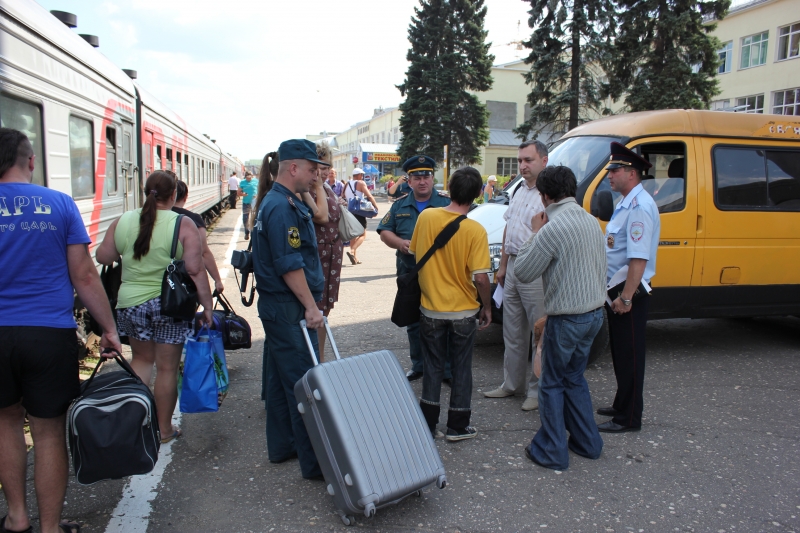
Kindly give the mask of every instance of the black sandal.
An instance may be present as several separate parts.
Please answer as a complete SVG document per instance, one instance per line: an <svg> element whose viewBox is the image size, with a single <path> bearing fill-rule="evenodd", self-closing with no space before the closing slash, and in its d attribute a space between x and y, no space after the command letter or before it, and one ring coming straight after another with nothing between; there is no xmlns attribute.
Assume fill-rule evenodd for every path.
<svg viewBox="0 0 800 533"><path fill-rule="evenodd" d="M80 533L81 527L77 522L67 521L63 521L59 524L59 528L66 533Z"/></svg>
<svg viewBox="0 0 800 533"><path fill-rule="evenodd" d="M21 531L17 531L9 530L5 528L5 524L7 517L7 515L1 518L0 519L0 533L32 533L33 531L32 526L30 526L25 530Z"/></svg>

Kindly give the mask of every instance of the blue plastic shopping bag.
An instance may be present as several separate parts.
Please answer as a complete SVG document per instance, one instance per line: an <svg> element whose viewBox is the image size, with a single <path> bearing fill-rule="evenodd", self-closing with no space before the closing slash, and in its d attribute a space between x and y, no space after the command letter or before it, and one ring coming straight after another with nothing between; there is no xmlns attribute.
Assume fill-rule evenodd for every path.
<svg viewBox="0 0 800 533"><path fill-rule="evenodd" d="M217 379L215 369L215 359L214 355L216 342L212 334L217 333L203 326L194 337L189 337L186 342L186 351L180 393L180 409L182 413L216 412L219 408Z"/></svg>

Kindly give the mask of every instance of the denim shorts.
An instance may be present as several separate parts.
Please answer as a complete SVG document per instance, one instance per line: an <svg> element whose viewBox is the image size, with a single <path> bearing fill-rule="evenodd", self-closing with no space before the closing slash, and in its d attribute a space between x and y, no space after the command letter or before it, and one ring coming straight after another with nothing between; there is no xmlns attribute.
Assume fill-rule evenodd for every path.
<svg viewBox="0 0 800 533"><path fill-rule="evenodd" d="M192 323L188 321L184 321L161 315L160 306L160 296L136 306L117 310L117 324L119 335L128 337L145 342L154 342L158 344L183 344L188 336L193 332Z"/></svg>

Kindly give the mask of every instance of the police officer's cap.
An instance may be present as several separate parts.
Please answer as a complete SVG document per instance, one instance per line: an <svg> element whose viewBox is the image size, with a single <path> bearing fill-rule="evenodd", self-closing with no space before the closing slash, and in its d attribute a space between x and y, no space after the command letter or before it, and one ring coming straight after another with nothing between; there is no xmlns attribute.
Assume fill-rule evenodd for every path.
<svg viewBox="0 0 800 533"><path fill-rule="evenodd" d="M606 170L610 170L620 168L633 168L639 170L642 174L648 169L652 167L652 164L621 144L616 142L611 142L611 152L608 167L607 165Z"/></svg>
<svg viewBox="0 0 800 533"><path fill-rule="evenodd" d="M433 173L436 164L434 159L425 155L417 155L410 158L403 164L402 169L410 175L417 172L423 172L428 171Z"/></svg>
<svg viewBox="0 0 800 533"><path fill-rule="evenodd" d="M316 150L316 146L313 142L303 139L291 139L281 143L278 152L280 161L303 159L326 166L331 166L331 164L319 159Z"/></svg>

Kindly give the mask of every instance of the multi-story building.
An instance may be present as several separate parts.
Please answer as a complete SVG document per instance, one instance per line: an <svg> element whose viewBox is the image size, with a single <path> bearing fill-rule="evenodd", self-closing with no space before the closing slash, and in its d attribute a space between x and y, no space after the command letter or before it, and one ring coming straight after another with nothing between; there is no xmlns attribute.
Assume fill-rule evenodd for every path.
<svg viewBox="0 0 800 533"><path fill-rule="evenodd" d="M718 70L718 76L721 92L712 103L711 109L729 109L743 112L800 115L800 3L796 0L755 0L735 3L725 18L716 22L718 26L714 33L724 44L719 51L721 63Z"/></svg>

